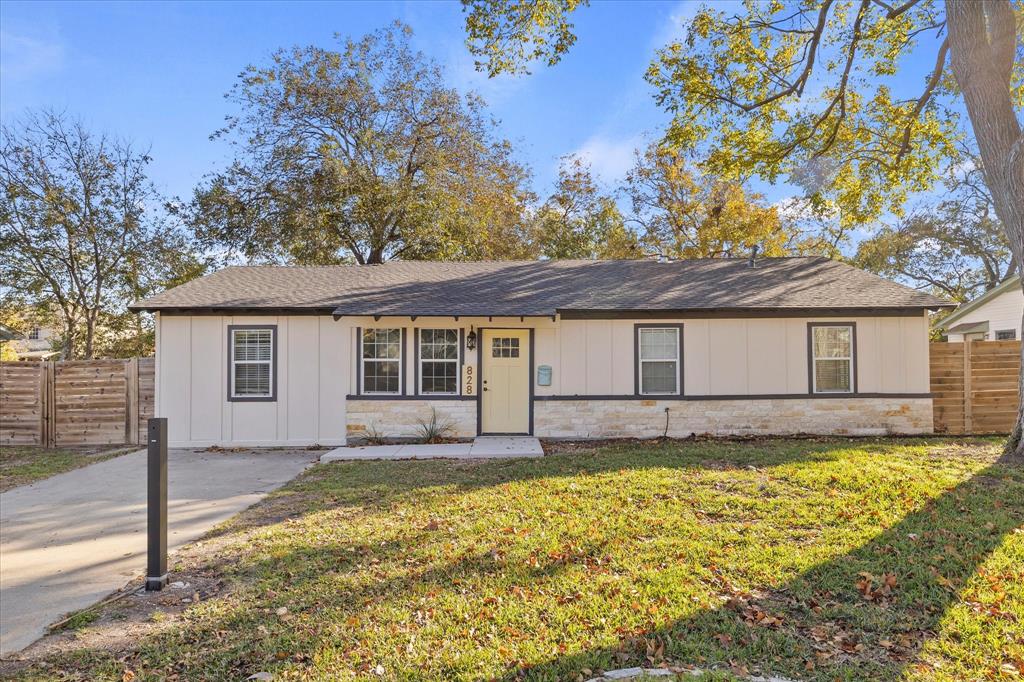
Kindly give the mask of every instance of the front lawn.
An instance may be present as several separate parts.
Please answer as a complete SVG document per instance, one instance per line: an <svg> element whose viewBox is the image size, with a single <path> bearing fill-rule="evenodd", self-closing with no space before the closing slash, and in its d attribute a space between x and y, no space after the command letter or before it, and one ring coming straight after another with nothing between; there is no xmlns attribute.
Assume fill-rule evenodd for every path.
<svg viewBox="0 0 1024 682"><path fill-rule="evenodd" d="M635 443L593 448L566 448L541 460L473 462L353 462L318 466L179 556L171 579L220 585L183 610L150 615L154 631L90 645L89 628L119 628L116 613L93 623L69 645L20 673L27 677L78 679L188 679L239 680L263 671L282 679L489 679L578 680L608 669L639 665L699 666L721 671L714 679L767 671L800 680L1014 680L1024 669L1024 468L999 462L996 441L931 441L796 440Z"/></svg>
<svg viewBox="0 0 1024 682"><path fill-rule="evenodd" d="M137 450L137 447L112 446L93 446L77 448L48 448L37 446L21 446L5 445L0 448L0 492L48 478L54 475L123 454Z"/></svg>

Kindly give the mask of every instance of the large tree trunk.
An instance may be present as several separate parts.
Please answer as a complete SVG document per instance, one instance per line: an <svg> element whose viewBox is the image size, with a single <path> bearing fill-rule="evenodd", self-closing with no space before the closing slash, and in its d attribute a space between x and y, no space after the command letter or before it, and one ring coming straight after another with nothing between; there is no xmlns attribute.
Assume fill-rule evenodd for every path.
<svg viewBox="0 0 1024 682"><path fill-rule="evenodd" d="M952 71L961 89L980 153L984 180L993 197L995 210L1004 227L1016 263L1024 263L1024 140L1011 97L1010 85L1017 40L1015 15L1009 0L946 0ZM1024 368L1017 381L1021 401L1015 428L1007 445L1007 452L1024 459ZM1024 344L1022 344L1022 369L1024 365Z"/></svg>
<svg viewBox="0 0 1024 682"><path fill-rule="evenodd" d="M95 314L91 312L86 315L85 343L83 359L93 359L94 351L95 325Z"/></svg>

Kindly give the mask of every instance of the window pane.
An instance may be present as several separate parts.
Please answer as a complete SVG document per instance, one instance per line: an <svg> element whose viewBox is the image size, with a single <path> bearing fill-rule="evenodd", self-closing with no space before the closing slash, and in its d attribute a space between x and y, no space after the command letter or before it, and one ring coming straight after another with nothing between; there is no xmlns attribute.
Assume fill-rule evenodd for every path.
<svg viewBox="0 0 1024 682"><path fill-rule="evenodd" d="M234 361L270 361L272 357L272 330L265 329L263 330L234 330Z"/></svg>
<svg viewBox="0 0 1024 682"><path fill-rule="evenodd" d="M674 360L670 362L660 361L654 362L646 361L641 363L641 393L677 393L677 364Z"/></svg>
<svg viewBox="0 0 1024 682"><path fill-rule="evenodd" d="M814 327L814 358L848 358L852 356L852 336L850 327Z"/></svg>
<svg viewBox="0 0 1024 682"><path fill-rule="evenodd" d="M449 359L456 360L458 356L458 332L454 330L420 330L420 358L424 360L435 359Z"/></svg>
<svg viewBox="0 0 1024 682"><path fill-rule="evenodd" d="M454 394L458 392L458 331L451 329L424 329L420 332L420 393L445 393Z"/></svg>
<svg viewBox="0 0 1024 682"><path fill-rule="evenodd" d="M816 377L816 391L823 392L847 392L851 391L850 375L851 361L847 359L840 360L830 359L819 359L815 361Z"/></svg>
<svg viewBox="0 0 1024 682"><path fill-rule="evenodd" d="M401 329L366 329L363 333L363 357L369 359L399 359L401 355Z"/></svg>
<svg viewBox="0 0 1024 682"><path fill-rule="evenodd" d="M444 361L428 361L422 363L421 388L421 393L457 393L457 376L458 366L456 362Z"/></svg>
<svg viewBox="0 0 1024 682"><path fill-rule="evenodd" d="M252 363L244 362L234 364L234 396L269 396L271 391L270 380L271 368L269 363Z"/></svg>
<svg viewBox="0 0 1024 682"><path fill-rule="evenodd" d="M371 393L398 393L400 388L400 364L397 360L369 361L364 361L364 392Z"/></svg>
<svg viewBox="0 0 1024 682"><path fill-rule="evenodd" d="M644 360L678 360L678 334L676 329L640 329L640 358Z"/></svg>

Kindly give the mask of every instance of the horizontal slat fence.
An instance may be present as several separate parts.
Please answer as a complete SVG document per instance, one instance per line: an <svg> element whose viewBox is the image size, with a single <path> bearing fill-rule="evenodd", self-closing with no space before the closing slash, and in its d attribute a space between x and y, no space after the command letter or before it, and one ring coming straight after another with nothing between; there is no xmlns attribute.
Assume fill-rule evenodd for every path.
<svg viewBox="0 0 1024 682"><path fill-rule="evenodd" d="M57 446L139 444L145 437L145 423L154 413L154 358L133 358L125 360L92 360L57 362L20 362L0 364L0 444Z"/></svg>
<svg viewBox="0 0 1024 682"><path fill-rule="evenodd" d="M934 429L938 433L961 434L1003 434L1012 430L1019 405L1018 380L1020 369L1021 341L970 341L961 343L930 343L930 374L933 399Z"/></svg>
<svg viewBox="0 0 1024 682"><path fill-rule="evenodd" d="M24 445L39 444L42 439L43 414L42 403L45 394L43 390L44 363L2 363L0 367L0 442L13 445Z"/></svg>

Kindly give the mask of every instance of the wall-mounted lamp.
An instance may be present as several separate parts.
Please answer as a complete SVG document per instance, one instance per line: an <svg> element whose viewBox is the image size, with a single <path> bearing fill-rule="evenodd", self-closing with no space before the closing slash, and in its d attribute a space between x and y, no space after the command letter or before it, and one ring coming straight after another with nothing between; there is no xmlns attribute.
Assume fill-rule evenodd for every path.
<svg viewBox="0 0 1024 682"><path fill-rule="evenodd" d="M477 336L475 332L472 329L466 337L466 346L468 350L475 350L476 346Z"/></svg>

